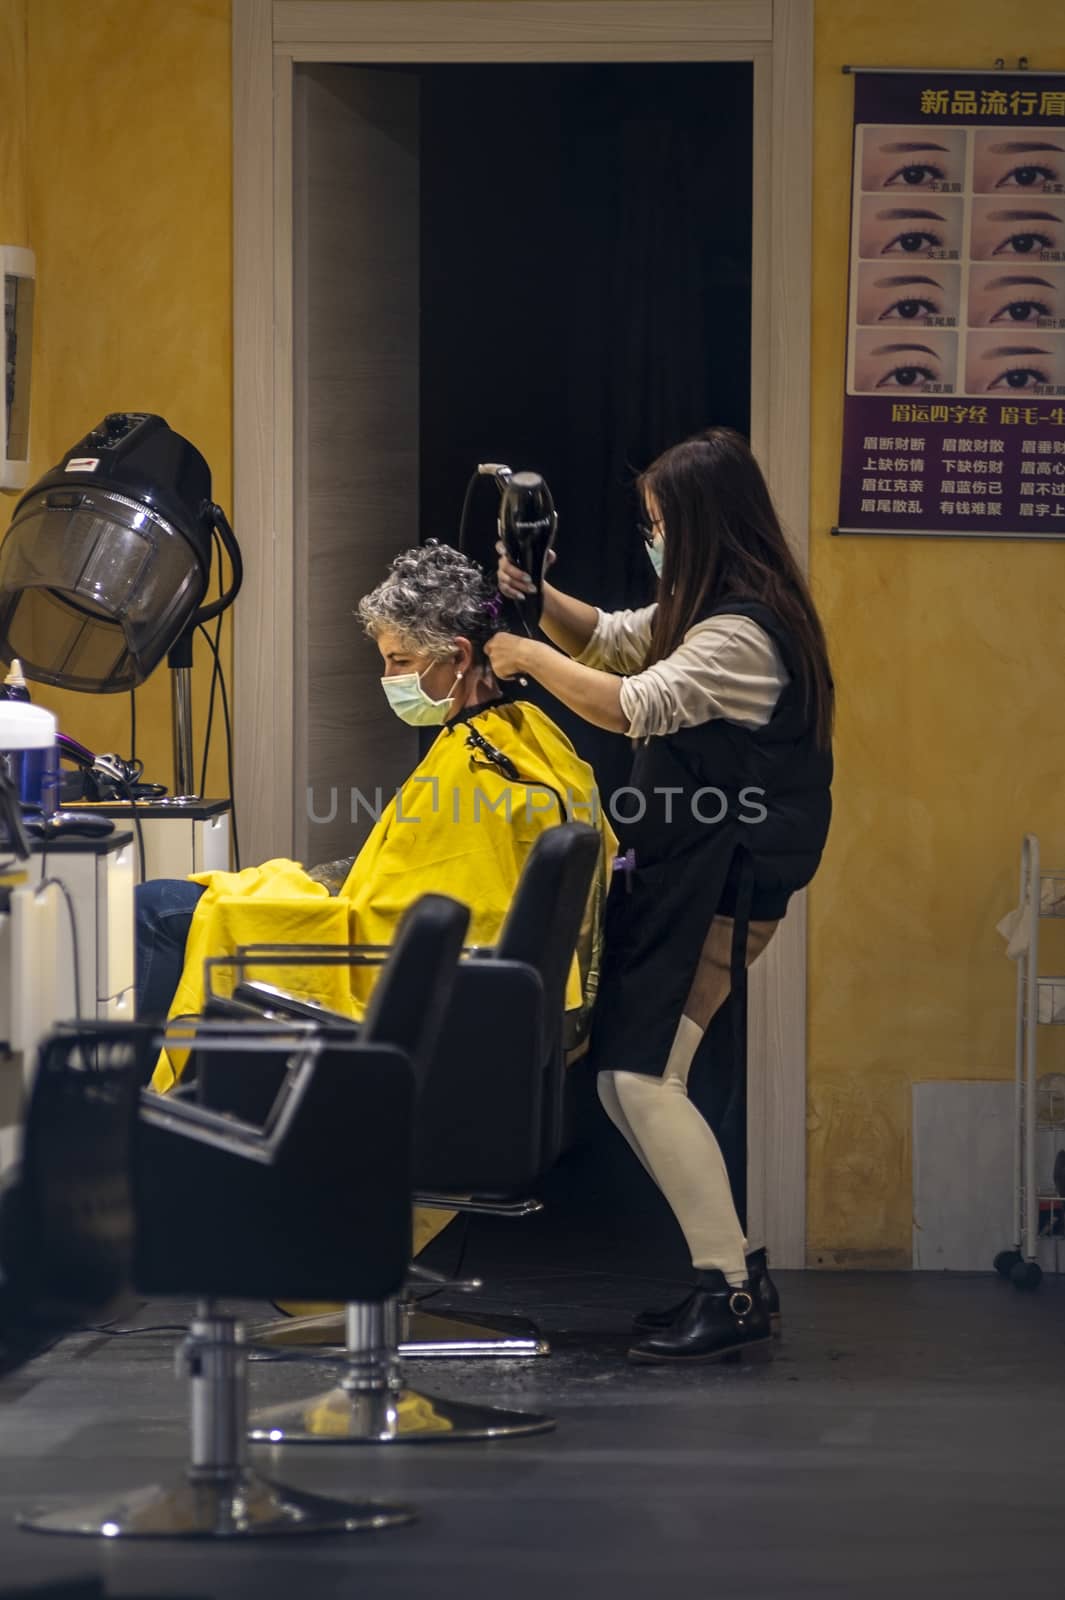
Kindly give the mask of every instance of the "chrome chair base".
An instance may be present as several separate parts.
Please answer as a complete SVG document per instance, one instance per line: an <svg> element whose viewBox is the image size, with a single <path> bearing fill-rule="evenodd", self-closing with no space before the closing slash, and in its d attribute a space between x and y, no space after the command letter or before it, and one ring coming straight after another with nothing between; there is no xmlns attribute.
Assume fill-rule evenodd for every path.
<svg viewBox="0 0 1065 1600"><path fill-rule="evenodd" d="M407 1389L360 1392L340 1386L302 1401L280 1405L253 1414L248 1437L252 1442L278 1444L404 1444L486 1440L536 1434L552 1430L556 1425L554 1418L449 1400Z"/></svg>
<svg viewBox="0 0 1065 1600"><path fill-rule="evenodd" d="M247 1467L232 1476L211 1480L189 1478L170 1487L155 1485L131 1491L114 1499L102 1499L69 1508L21 1515L18 1525L34 1532L112 1539L195 1539L248 1538L303 1534L347 1533L402 1525L414 1521L416 1514L411 1508L374 1502L347 1502L276 1485Z"/></svg>
<svg viewBox="0 0 1065 1600"><path fill-rule="evenodd" d="M399 1335L402 1316L399 1300L393 1297L385 1302L349 1303L345 1309L344 1379L340 1385L323 1393L258 1412L253 1416L247 1438L255 1443L354 1444L397 1444L499 1439L540 1433L554 1428L554 1420L538 1414L516 1412L425 1395L404 1385Z"/></svg>
<svg viewBox="0 0 1065 1600"><path fill-rule="evenodd" d="M550 1355L550 1345L533 1323L517 1318L502 1317L490 1323L468 1318L451 1318L416 1310L404 1316L398 1351L403 1358L418 1359L437 1358L458 1359L481 1358L504 1359L525 1359ZM252 1328L249 1337L253 1345L272 1349L345 1345L345 1315L344 1311L314 1316L276 1319Z"/></svg>
<svg viewBox="0 0 1065 1600"><path fill-rule="evenodd" d="M352 1532L402 1525L416 1518L412 1509L373 1501L352 1503L295 1490L262 1477L247 1464L247 1424L246 1352L242 1329L232 1317L219 1314L211 1301L202 1301L178 1350L178 1366L188 1374L190 1397L190 1466L172 1486L152 1485L117 1496L50 1511L43 1510L20 1516L19 1525L34 1532L106 1538L213 1539Z"/></svg>

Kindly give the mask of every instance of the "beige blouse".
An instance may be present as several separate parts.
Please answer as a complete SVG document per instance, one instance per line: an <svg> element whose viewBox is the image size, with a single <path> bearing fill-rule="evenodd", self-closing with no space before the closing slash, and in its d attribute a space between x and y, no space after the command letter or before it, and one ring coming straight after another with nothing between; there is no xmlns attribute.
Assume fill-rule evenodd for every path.
<svg viewBox="0 0 1065 1600"><path fill-rule="evenodd" d="M630 738L668 734L718 718L754 729L767 725L789 677L772 638L754 621L741 615L720 614L694 625L671 655L641 671L641 665L649 642L655 605L639 609L598 613L596 627L584 651L574 659L582 664L621 674L620 702Z"/></svg>

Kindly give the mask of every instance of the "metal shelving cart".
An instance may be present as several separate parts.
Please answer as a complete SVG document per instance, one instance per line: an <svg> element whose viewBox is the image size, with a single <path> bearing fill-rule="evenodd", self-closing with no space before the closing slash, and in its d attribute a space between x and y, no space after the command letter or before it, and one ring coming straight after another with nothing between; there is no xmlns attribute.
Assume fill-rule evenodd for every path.
<svg viewBox="0 0 1065 1600"><path fill-rule="evenodd" d="M1018 960L1015 1039L1015 1125L1014 1245L995 1256L994 1269L1021 1290L1036 1290L1042 1280L1044 1263L1055 1272L1061 1271L1060 1255L1065 1247L1065 1072L1037 1077L1037 1044L1040 1027L1065 1027L1065 977L1039 973L1039 930L1042 919L1065 919L1065 870L1041 870L1038 838L1028 834L1022 843L1019 904L1029 926L1027 946Z"/></svg>

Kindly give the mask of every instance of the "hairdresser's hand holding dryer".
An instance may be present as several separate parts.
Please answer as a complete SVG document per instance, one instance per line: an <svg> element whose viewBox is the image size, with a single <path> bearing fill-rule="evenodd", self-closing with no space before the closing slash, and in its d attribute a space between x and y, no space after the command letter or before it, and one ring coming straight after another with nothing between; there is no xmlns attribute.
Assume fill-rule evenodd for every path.
<svg viewBox="0 0 1065 1600"><path fill-rule="evenodd" d="M688 1244L695 1273L693 1289L679 1305L637 1316L630 1358L643 1362L709 1361L769 1343L780 1309L764 1250L748 1251L721 1147L687 1092L690 1072L715 1072L704 1043L709 1022L772 936L793 893L810 882L822 856L831 814L833 687L824 635L806 582L787 544L759 467L740 434L713 428L665 451L638 480L648 552L659 576L657 601L641 610L605 613L544 583L540 627L553 644L502 632L485 646L497 677L530 676L590 724L627 735L635 742L631 780L611 812L632 869L616 873L608 907L606 948L591 1045L602 1105L667 1199ZM534 586L500 548L498 582L502 594L519 600ZM745 1149L746 1129L732 1129L737 1150Z"/></svg>

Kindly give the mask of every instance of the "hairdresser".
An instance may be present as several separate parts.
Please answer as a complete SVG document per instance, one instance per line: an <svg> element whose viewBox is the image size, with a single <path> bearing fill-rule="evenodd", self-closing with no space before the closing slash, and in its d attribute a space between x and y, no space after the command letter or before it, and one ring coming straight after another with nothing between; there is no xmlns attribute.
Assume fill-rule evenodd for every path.
<svg viewBox="0 0 1065 1600"><path fill-rule="evenodd" d="M713 428L667 450L639 478L637 488L646 521L640 526L659 580L656 603L635 611L603 612L544 583L541 628L551 643L500 632L485 647L499 679L525 674L594 726L626 734L635 744L630 787L612 798L611 812L631 869L615 873L608 909L604 966L593 1026L592 1053L602 1105L666 1198L686 1239L695 1273L692 1290L678 1306L637 1316L630 1358L641 1362L709 1361L769 1342L780 1303L762 1249L749 1256L718 1139L687 1092L693 1065L712 1076L707 1027L733 988L745 1000L746 967L766 949L793 893L809 882L818 866L829 827L833 690L824 635L806 582L785 540L760 469L743 438L727 428ZM499 546L498 586L513 599L534 586ZM733 1036L743 1050L742 1023Z"/></svg>

